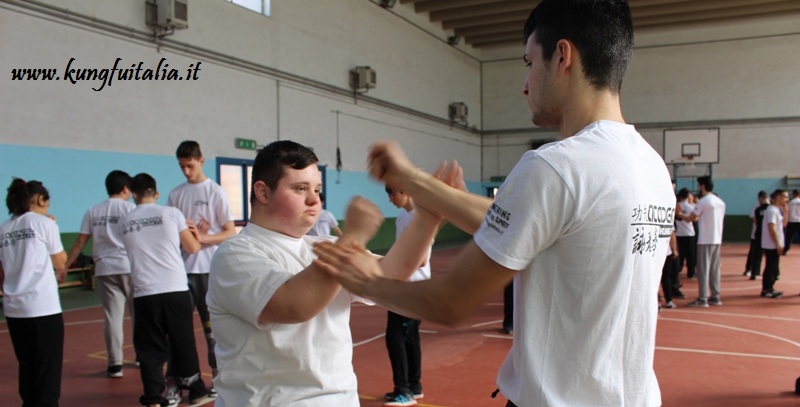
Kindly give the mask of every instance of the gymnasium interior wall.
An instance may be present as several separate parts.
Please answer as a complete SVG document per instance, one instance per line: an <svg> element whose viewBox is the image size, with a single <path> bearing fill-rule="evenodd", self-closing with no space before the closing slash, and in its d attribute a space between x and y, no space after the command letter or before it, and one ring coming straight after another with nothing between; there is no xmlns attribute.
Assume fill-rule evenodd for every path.
<svg viewBox="0 0 800 407"><path fill-rule="evenodd" d="M216 157L252 159L256 152L234 148L234 138L256 139L261 146L277 139L292 139L313 148L326 168L327 207L341 220L349 197L360 194L377 202L389 220L397 213L378 183L367 179L365 162L368 145L380 139L397 139L418 166L432 171L441 159L456 159L463 165L470 189L478 194L497 184L490 177L506 175L532 141L558 138L554 131L534 128L521 90L525 73L521 46L476 51L465 45L450 46L443 40L448 34L400 3L390 12L368 0L292 1L273 2L269 18L221 0L191 1L189 28L155 41L144 21L144 1L60 0L0 0L0 106L0 182L7 186L13 176L42 180L53 195L53 209L63 233L76 233L84 210L105 197L102 181L110 169L151 173L158 181L164 203L169 190L184 181L173 156L177 143L188 138L200 142L207 160L204 172L215 179ZM794 76L800 57L795 48L800 38L800 21L774 15L748 23L677 28L637 34L633 60L622 89L623 114L658 151L662 151L664 129L720 127L720 163L712 165L718 192L728 204L731 225L725 237L737 240L746 233L740 222L754 202L755 191L784 186L786 176L800 176L796 155L800 142L800 83ZM74 68L111 68L119 57L121 69L142 61L145 68L155 68L161 59L183 74L193 63L202 62L197 81L116 81L96 92L103 81L11 81L10 72L16 68L57 68L61 74L72 57ZM377 71L377 87L357 97L349 89L348 70L367 64ZM471 108L467 124L449 123L447 106L459 100ZM337 146L341 154L341 170L337 170Z"/></svg>

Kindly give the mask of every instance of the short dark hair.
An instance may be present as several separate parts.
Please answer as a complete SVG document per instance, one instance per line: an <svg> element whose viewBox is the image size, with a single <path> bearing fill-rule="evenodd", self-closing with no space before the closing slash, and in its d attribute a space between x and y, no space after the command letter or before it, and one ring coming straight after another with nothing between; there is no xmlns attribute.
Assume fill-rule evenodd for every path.
<svg viewBox="0 0 800 407"><path fill-rule="evenodd" d="M32 199L37 196L41 196L46 201L50 200L49 193L40 181L31 180L26 182L25 180L18 178L14 178L7 189L6 204L10 215L19 216L24 214L30 210L30 204Z"/></svg>
<svg viewBox="0 0 800 407"><path fill-rule="evenodd" d="M714 184L710 176L702 176L697 178L697 183L704 186L706 191L711 192L713 191L714 185Z"/></svg>
<svg viewBox="0 0 800 407"><path fill-rule="evenodd" d="M760 190L758 193L758 198L760 199L767 198L767 192L763 190Z"/></svg>
<svg viewBox="0 0 800 407"><path fill-rule="evenodd" d="M131 191L139 197L146 197L155 195L157 192L157 185L156 181L153 177L146 173L140 173L133 177L131 184Z"/></svg>
<svg viewBox="0 0 800 407"><path fill-rule="evenodd" d="M181 142L176 151L177 158L182 158L199 159L203 157L199 144L195 141L189 140Z"/></svg>
<svg viewBox="0 0 800 407"><path fill-rule="evenodd" d="M686 188L681 188L678 192L677 197L682 200L689 198L690 191Z"/></svg>
<svg viewBox="0 0 800 407"><path fill-rule="evenodd" d="M775 189L770 196L770 198L774 200L779 196L785 195L784 194L788 191L781 189Z"/></svg>
<svg viewBox="0 0 800 407"><path fill-rule="evenodd" d="M257 181L263 181L273 192L276 188L285 171L285 167L300 170L306 168L319 162L318 158L312 150L302 145L292 141L286 140L273 142L268 145L257 154L252 171L251 198L251 203L255 201L255 188L252 188Z"/></svg>
<svg viewBox="0 0 800 407"><path fill-rule="evenodd" d="M800 190L796 189L795 188L792 192L792 195L795 196L800 196Z"/></svg>
<svg viewBox="0 0 800 407"><path fill-rule="evenodd" d="M568 40L575 45L580 55L584 74L596 89L607 89L616 93L620 92L623 78L631 59L634 39L632 22L630 10L626 0L542 0L529 16L524 27L524 42L535 32L534 41L541 46L543 59L549 61L555 51L557 42L562 39Z"/></svg>
<svg viewBox="0 0 800 407"><path fill-rule="evenodd" d="M122 192L125 187L131 188L131 183L132 179L129 174L123 171L119 170L112 170L107 176L105 180L105 185L107 192L109 196L118 194Z"/></svg>

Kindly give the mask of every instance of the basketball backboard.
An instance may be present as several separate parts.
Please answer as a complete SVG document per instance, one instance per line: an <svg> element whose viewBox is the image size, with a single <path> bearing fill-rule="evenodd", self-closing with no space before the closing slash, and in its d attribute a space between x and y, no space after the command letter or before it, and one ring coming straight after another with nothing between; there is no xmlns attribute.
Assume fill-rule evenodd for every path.
<svg viewBox="0 0 800 407"><path fill-rule="evenodd" d="M719 163L719 128L709 128L707 129L695 129L665 130L663 138L664 144L663 155L666 164L714 164Z"/></svg>

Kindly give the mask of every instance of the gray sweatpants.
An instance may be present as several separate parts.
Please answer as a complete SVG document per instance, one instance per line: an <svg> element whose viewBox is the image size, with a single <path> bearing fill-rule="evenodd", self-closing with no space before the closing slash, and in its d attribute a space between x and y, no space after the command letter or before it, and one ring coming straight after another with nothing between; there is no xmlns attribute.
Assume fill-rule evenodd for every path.
<svg viewBox="0 0 800 407"><path fill-rule="evenodd" d="M130 279L130 274L118 274L120 275L96 276L97 288L100 295L102 305L104 312L104 330L105 342L108 355L108 366L122 365L123 359L123 343L124 337L123 326L126 302L132 319L133 317L133 289Z"/></svg>
<svg viewBox="0 0 800 407"><path fill-rule="evenodd" d="M719 297L720 293L720 251L721 245L717 244L698 244L697 255L697 266L696 275L698 282L699 299L708 299L710 289L712 297Z"/></svg>

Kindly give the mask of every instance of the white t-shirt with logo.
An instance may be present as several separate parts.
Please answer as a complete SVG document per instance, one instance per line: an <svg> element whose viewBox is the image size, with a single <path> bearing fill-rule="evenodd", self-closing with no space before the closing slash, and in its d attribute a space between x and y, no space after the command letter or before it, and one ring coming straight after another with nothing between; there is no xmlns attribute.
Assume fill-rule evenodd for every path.
<svg viewBox="0 0 800 407"><path fill-rule="evenodd" d="M14 217L0 225L0 258L5 276L3 286L3 311L6 316L14 318L32 318L57 314L62 312L58 291L58 287L51 256L64 251L60 238L58 226L52 219L34 212L28 212L22 215Z"/></svg>
<svg viewBox="0 0 800 407"><path fill-rule="evenodd" d="M122 216L132 211L137 206L129 201L116 198L108 198L107 200L92 207L85 213L79 233L92 236L92 253L95 264L95 276L104 276L130 273L130 264L121 237L119 222Z"/></svg>
<svg viewBox="0 0 800 407"><path fill-rule="evenodd" d="M307 322L292 324L258 323L259 314L279 287L310 264L316 257L312 251L312 245L317 242L336 240L332 237L305 236L297 239L249 223L240 233L221 244L212 261L207 302L217 343L215 350L220 373L213 382L218 394L215 407L274 407L293 406L316 407L359 407L356 378L352 365L352 339L349 325L351 301L360 300L342 288L328 306Z"/></svg>
<svg viewBox="0 0 800 407"><path fill-rule="evenodd" d="M591 124L572 137L525 153L506 179L475 236L475 242L492 259L505 267L520 271L515 275L514 338L512 347L498 374L498 387L506 397L519 406L660 406L660 391L653 368L659 282L673 227L675 202L668 171L661 158L631 125L602 121Z"/></svg>
<svg viewBox="0 0 800 407"><path fill-rule="evenodd" d="M691 222L678 219L676 221L676 236L681 237L688 237L695 236L695 231L694 226ZM691 213L695 206L685 201L681 201L677 203L681 208L683 214L687 215Z"/></svg>
<svg viewBox="0 0 800 407"><path fill-rule="evenodd" d="M431 255L431 247L429 247L425 264L414 272L408 281L415 282L430 279L431 275L430 261ZM402 233L410 224L413 217L413 210L409 212L402 208L396 219L396 234L395 239L399 238Z"/></svg>
<svg viewBox="0 0 800 407"><path fill-rule="evenodd" d="M215 234L220 233L226 223L235 221L224 191L218 184L207 178L202 182L195 184L186 182L173 189L168 196L167 206L176 207L183 213L186 218L191 220L197 225L204 220L209 224L208 234ZM182 254L185 264L185 269L188 274L203 274L208 273L211 259L218 245L203 245L199 252L194 254L183 252Z"/></svg>
<svg viewBox="0 0 800 407"><path fill-rule="evenodd" d="M784 217L780 208L770 204L764 212L764 217L762 221L762 226L761 245L763 249L768 249L775 250L778 248L770 233L771 228L770 225L771 223L776 225L777 238L780 243L780 247L783 247L784 237L783 223Z"/></svg>
<svg viewBox="0 0 800 407"><path fill-rule="evenodd" d="M313 236L331 236L331 231L334 227L338 227L338 223L333 214L328 211L323 209L320 213L317 221L311 229L307 234Z"/></svg>
<svg viewBox="0 0 800 407"><path fill-rule="evenodd" d="M697 244L702 245L717 245L722 243L723 227L726 205L717 195L709 192L702 198L697 203L692 213L698 215L698 228L699 230Z"/></svg>
<svg viewBox="0 0 800 407"><path fill-rule="evenodd" d="M183 214L175 208L161 206L156 204L147 203L139 205L121 219L119 224L123 242L131 264L131 280L134 291L134 298L171 292L188 291L187 278L180 252L180 233L188 228Z"/></svg>

